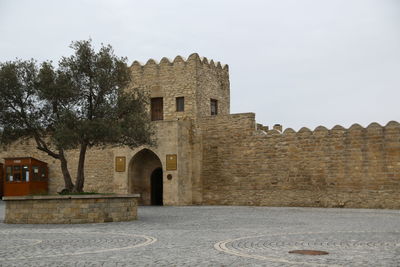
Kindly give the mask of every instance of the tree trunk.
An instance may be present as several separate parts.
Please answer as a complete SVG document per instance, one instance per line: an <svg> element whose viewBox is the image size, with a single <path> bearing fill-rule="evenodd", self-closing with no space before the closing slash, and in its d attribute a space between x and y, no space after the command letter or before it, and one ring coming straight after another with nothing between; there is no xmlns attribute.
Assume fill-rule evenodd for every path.
<svg viewBox="0 0 400 267"><path fill-rule="evenodd" d="M65 185L65 189L66 189L70 192L72 192L74 188L74 185L73 185L70 173L69 173L67 161L65 157L64 152L61 148L59 151L59 159L61 164L61 168L64 180Z"/></svg>
<svg viewBox="0 0 400 267"><path fill-rule="evenodd" d="M88 146L86 143L82 143L84 144L81 144L79 159L77 172L77 176L74 189L73 191L76 192L83 192L84 180L84 169L85 159L87 147Z"/></svg>
<svg viewBox="0 0 400 267"><path fill-rule="evenodd" d="M56 159L60 160L60 163L63 176L65 185L65 189L69 191L70 193L74 189L74 185L73 185L70 173L69 173L67 161L64 154L64 150L61 148L58 149L58 154L53 151L47 146L46 142L42 139L38 133L35 133L34 136L35 142L36 140L37 149L46 153L50 156Z"/></svg>

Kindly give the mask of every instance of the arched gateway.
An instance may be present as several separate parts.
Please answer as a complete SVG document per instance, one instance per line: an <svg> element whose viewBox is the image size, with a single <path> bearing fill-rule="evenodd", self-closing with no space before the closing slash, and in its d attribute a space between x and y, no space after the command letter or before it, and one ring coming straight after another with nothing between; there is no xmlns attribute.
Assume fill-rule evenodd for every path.
<svg viewBox="0 0 400 267"><path fill-rule="evenodd" d="M139 205L163 205L163 177L162 164L159 158L155 153L148 149L144 149L135 154L130 163L129 168L129 189L130 193L136 194L140 194L141 196L139 200Z"/></svg>

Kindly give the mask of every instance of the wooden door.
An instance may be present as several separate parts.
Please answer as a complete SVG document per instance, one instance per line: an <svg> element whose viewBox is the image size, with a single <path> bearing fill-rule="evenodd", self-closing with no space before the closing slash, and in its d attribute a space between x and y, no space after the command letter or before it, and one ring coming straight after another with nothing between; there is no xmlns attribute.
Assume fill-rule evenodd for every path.
<svg viewBox="0 0 400 267"><path fill-rule="evenodd" d="M151 120L154 121L159 120L163 120L163 98L159 97L160 98L152 98L151 101Z"/></svg>

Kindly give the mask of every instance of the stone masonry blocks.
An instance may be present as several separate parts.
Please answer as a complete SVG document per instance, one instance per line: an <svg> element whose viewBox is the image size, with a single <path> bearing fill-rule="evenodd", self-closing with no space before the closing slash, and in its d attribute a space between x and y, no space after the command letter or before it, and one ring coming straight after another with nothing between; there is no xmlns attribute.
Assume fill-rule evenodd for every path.
<svg viewBox="0 0 400 267"><path fill-rule="evenodd" d="M6 207L5 223L16 224L46 224L50 223L59 224L82 223L95 223L110 222L129 221L137 219L137 201L138 195L85 195L83 196L37 196L15 197L5 197Z"/></svg>

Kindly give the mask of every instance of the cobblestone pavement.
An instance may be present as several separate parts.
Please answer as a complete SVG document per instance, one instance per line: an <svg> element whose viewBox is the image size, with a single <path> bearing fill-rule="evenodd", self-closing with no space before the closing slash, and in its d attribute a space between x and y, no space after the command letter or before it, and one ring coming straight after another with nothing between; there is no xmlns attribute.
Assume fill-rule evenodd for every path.
<svg viewBox="0 0 400 267"><path fill-rule="evenodd" d="M94 224L58 225L12 225L0 223L0 266L400 266L400 210L389 210L294 208L246 207L198 206L191 207L139 207L139 220L130 222ZM288 252L297 249L325 250L329 255L313 256L290 254ZM0 220L4 218L4 203L0 202Z"/></svg>

